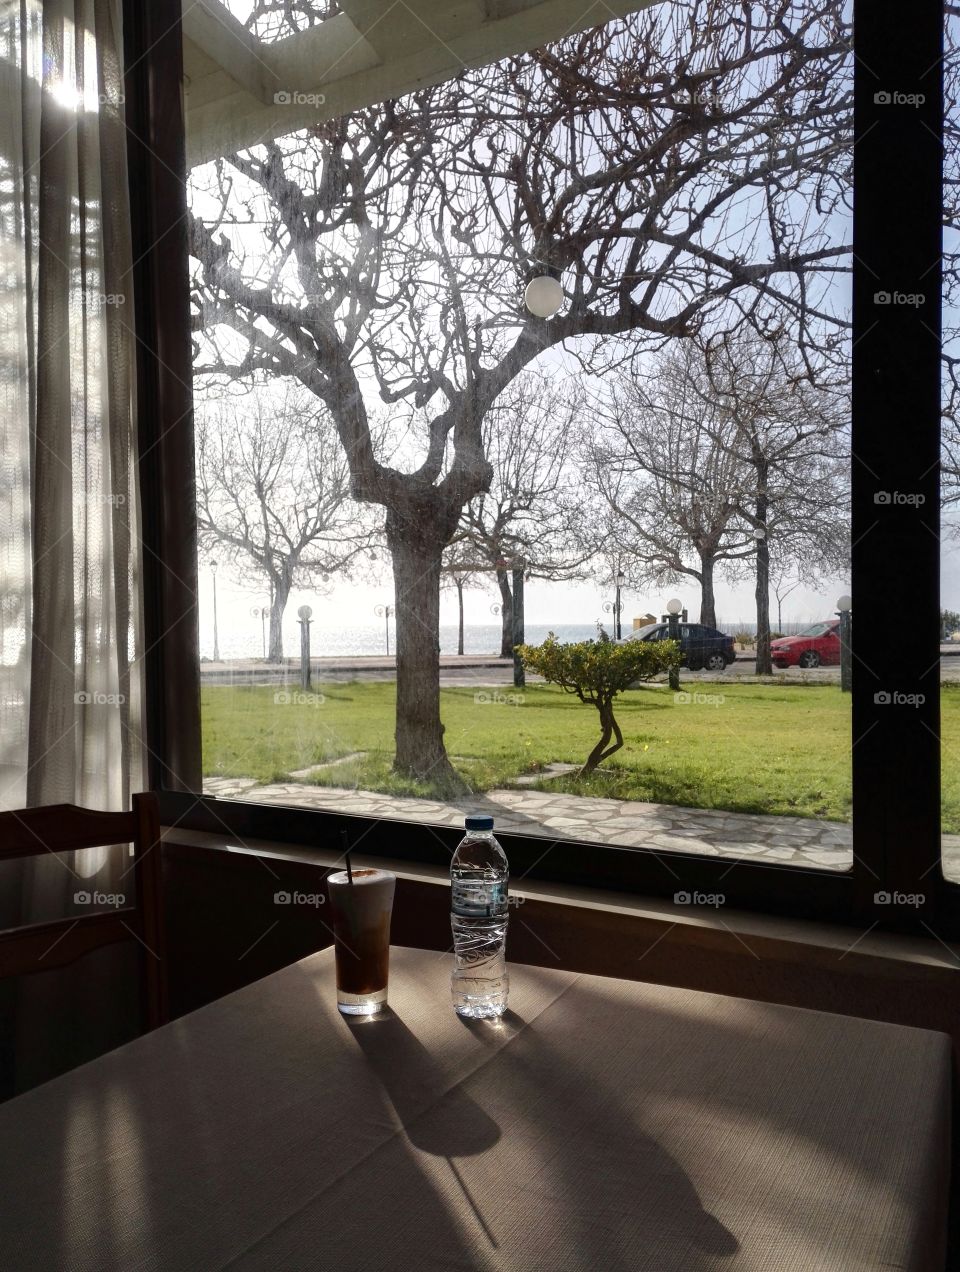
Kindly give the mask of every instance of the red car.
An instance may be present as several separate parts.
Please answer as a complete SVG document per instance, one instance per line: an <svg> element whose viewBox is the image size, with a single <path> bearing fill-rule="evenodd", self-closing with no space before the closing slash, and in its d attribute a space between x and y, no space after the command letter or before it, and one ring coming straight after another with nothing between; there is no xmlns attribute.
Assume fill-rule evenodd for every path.
<svg viewBox="0 0 960 1272"><path fill-rule="evenodd" d="M798 635L780 638L770 643L772 662L780 669L795 665L804 668L813 668L823 665L839 664L841 660L840 623L838 619L817 623Z"/></svg>

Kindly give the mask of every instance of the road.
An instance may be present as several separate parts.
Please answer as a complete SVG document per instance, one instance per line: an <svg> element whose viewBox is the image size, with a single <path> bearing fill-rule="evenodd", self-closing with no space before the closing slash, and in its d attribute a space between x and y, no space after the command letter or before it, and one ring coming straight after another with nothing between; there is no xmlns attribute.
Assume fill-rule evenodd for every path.
<svg viewBox="0 0 960 1272"><path fill-rule="evenodd" d="M267 666L255 659L231 663L201 663L201 684L206 685L265 685L282 683L295 684L299 677L298 664L290 659L285 667ZM509 660L468 656L442 655L441 660L441 686L510 686L513 681L513 667ZM315 658L312 663L312 678L319 682L342 682L355 680L390 681L396 677L394 659L382 657ZM723 673L681 671L683 682L729 683L741 680L754 681L756 660L740 655L735 663ZM832 683L839 680L839 667L826 667L813 670L789 669L774 676L789 683ZM960 683L960 647L942 647L939 661L941 682ZM532 675L527 678L532 683L538 683L540 678ZM895 676L891 675L891 687L895 687Z"/></svg>

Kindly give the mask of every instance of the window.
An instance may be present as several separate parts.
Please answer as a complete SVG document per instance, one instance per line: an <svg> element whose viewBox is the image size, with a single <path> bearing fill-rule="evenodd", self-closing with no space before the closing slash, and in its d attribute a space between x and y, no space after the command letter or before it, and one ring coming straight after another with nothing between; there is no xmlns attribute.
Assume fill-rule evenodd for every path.
<svg viewBox="0 0 960 1272"><path fill-rule="evenodd" d="M581 338L573 331L552 361L541 349L526 369L533 378L523 382L519 396L501 400L508 386L490 376L497 365L495 344L524 326L536 329L521 304L525 286L543 270L543 277L558 275L567 309L541 323L564 322L585 284L576 282L580 262L561 256L544 260L537 254L543 249L512 238L511 221L483 223L478 191L490 169L491 157L509 151L501 133L491 136L483 133L482 101L521 93L524 109L537 113L549 97L545 86L559 92L570 55L598 76L608 58L640 39L645 54L666 56L652 33L670 31L678 6L663 5L609 26L603 33L568 36L566 57L551 52L541 58L493 61L485 70L451 81L430 100L449 104L434 117L429 145L418 152L418 130L425 97L400 95L391 108L358 105L349 97L355 86L337 81L326 84L330 100L344 103L344 114L331 113L330 102L312 104L319 109L316 125L308 129L307 101L291 104L290 131L276 133L256 153L242 149L263 133L252 132L242 109L218 112L197 88L197 73L190 79L188 154L197 161L191 176L191 243L194 250L193 313L198 367L203 382L198 393L197 470L201 492L200 528L226 522L229 492L214 492L213 477L224 476L245 458L240 438L253 439L246 454L272 455L266 437L271 421L290 421L281 432L284 445L294 445L295 472L330 468L308 450L320 435L323 415L332 415L332 433L364 453L347 482L350 495L365 495L364 506L338 522L331 512L324 549L332 555L316 559L316 577L300 590L290 570L279 572L272 603L268 588L258 601L243 591L241 572L228 550L202 547L200 571L201 653L210 660L217 653L237 658L242 625L250 659L269 657L272 638L268 628L276 597L286 588L288 603L313 611L299 616L304 628L309 620L313 654L324 647L343 664L354 651L334 648L334 635L329 629L322 636L320 619L335 607L341 633L351 625L340 589L338 569L355 570L357 593L370 601L369 641L383 637L383 658L400 650L397 689L382 679L354 683L334 676L332 669L325 680L318 665L307 687L294 682L278 685L261 662L263 684L237 683L219 665L202 664L203 769L207 783L222 780L251 783L230 793L225 786L195 807L195 797L170 800L170 808L209 826L218 820L254 833L254 828L284 825L293 835L352 811L357 830L384 841L372 827L394 824L389 834L406 845L411 855L429 856L450 834L441 828L455 819L458 799L426 788L424 778L449 772L466 776L485 799L491 790L511 790L514 802L504 807L523 808L537 784L556 800L555 810L567 799L573 782L563 773L546 773L546 764L561 763L537 744L544 727L535 729L525 719L548 699L549 690L530 681L522 688L506 683L441 687L439 718L447 731L438 737L433 683L423 692L422 675L428 663L422 646L430 647L441 615L450 618L450 656L459 633L456 604L472 585L466 576L475 571L497 580L497 592L482 603L501 607L492 617L504 621L503 609L518 597L517 583L524 598L527 640L539 637L533 618L548 583L538 573L545 561L533 559L531 548L549 544L551 569L560 557L573 574L578 567L562 554L564 527L541 512L528 524L522 547L488 559L452 559L436 541L432 507L405 494L401 510L385 510L377 498L384 471L391 466L399 474L395 489L406 491L411 469L426 462L430 473L454 472L456 463L453 442L442 445L444 422L429 413L436 396L467 400L476 393L475 409L533 418L559 380L568 388L552 405L572 412L584 393L595 407L598 395L609 415L612 403L603 397L614 380L615 358L606 375L584 373L569 344ZM809 474L811 493L817 490L817 481L838 480L837 497L831 504L819 489L821 519L832 516L837 533L855 544L853 589L857 597L857 622L854 628L855 688L852 696L841 695L831 664L814 648L799 651L795 661L788 644L782 688L770 685L781 694L809 692L806 703L829 702L830 722L813 718L809 736L815 736L821 751L808 752L808 769L801 771L793 756L783 765L795 805L789 816L772 802L749 811L741 807L696 808L696 798L680 799L678 772L667 765L656 776L674 782L659 801L664 807L721 813L732 820L754 814L777 822L765 827L755 862L743 861L753 841L744 837L735 849L721 836L702 840L703 850L679 819L671 832L648 844L654 851L625 854L602 851L617 840L609 833L595 833L585 817L564 829L562 815L516 818L532 838L523 844L523 831L514 830L514 859L532 863L543 853L542 838L548 836L547 874L619 886L638 886L669 893L679 878L725 879L731 895L743 902L834 916L862 913L873 904L870 881L913 877L915 866L905 846L892 844L893 832L911 821L904 806L890 821L893 786L880 776L890 766L880 740L890 737L890 723L874 700L880 686L868 697L865 686L875 673L861 669L884 663L888 638L878 634L875 618L882 560L887 583L912 573L884 535L861 534L875 506L857 469L869 463L875 474L904 458L892 448L892 406L864 394L872 364L888 338L881 313L878 329L872 336L855 303L852 312L864 335L853 340L854 440L845 434L847 415L841 411L849 350L843 331L850 309L842 272L849 264L849 191L837 174L842 173L835 162L818 192L816 206L830 209L818 231L833 280L820 298L839 330L827 393L812 404L822 414L821 438L828 441ZM616 628L633 588L642 629L675 592L688 608L697 609L678 584L634 584L628 550L634 546L626 532L627 517L615 516L627 486L598 488L592 505L611 514L586 528L596 537L584 549L603 581L593 608L604 623L600 602L606 600ZM706 700L756 696L761 685L733 678L717 683L706 669L681 668L682 687L690 702L675 702L665 685L630 690L624 697L625 714L632 715L629 693L668 703L677 734L658 734L664 753L684 732L721 764L737 755L741 738L710 718L719 719L722 706ZM851 83L842 77L855 71L842 35L829 26L808 28L808 44L833 41L831 71L839 90L835 116L828 121L822 115L820 138L830 137L841 153L852 153L860 182L853 234L874 252L890 252L891 227L879 209L886 193L879 173L868 171L858 151L869 154L868 129L855 150L841 128ZM319 394L303 383L305 350L316 361L316 349L324 340L324 320L364 326L358 305L378 314L375 324L358 340L353 382L332 380L329 369L315 380ZM747 486L738 476L727 487L736 491L744 569L755 570L758 560L770 571L771 594L784 545L778 542L772 509L750 505ZM349 112L367 110L365 132L385 146L387 185L373 187L382 209L377 223L382 231L389 217L390 233L373 234L365 247L363 217L348 191L371 186L356 186L365 152L357 134L350 134ZM724 417L733 414L742 388L741 367L756 365L728 343L704 369L715 391L712 404ZM564 162L504 178L504 190L499 199L520 188L546 199L568 172ZM832 622L836 597L851 586L841 570L828 577L819 612L799 613L794 629ZM661 248L643 266L662 279L663 264L671 253L685 263L670 275L682 296L684 287L692 284L686 261L673 236L661 227ZM797 823L806 811L827 827L816 851L799 869L786 870L796 859ZM317 293L303 281L317 278L309 251L296 226L306 227L316 242L317 226L330 225L325 260L334 275L323 275ZM884 18L858 15L864 42L875 41L871 68L893 67L888 33L881 30ZM930 31L917 28L897 50L898 73L923 63L923 43L929 53ZM910 773L926 771L915 798L913 824L929 817L929 748L910 765ZM633 333L598 324L590 334L607 340L624 364L637 370L636 351L623 351ZM376 707L378 697L396 708L407 772L391 773L391 717ZM555 694L569 753L574 732L589 717L586 709ZM784 717L773 725L792 747L806 731L811 711ZM625 252L619 274L600 279L596 296L610 301L622 281L625 267L644 258ZM747 653L749 633L721 620L702 624L731 638L739 656ZM680 104L689 117L723 107L709 96L669 104L675 115ZM406 187L411 153L416 153L431 177L427 188ZM512 244L509 269L502 269L502 251L484 255L484 233ZM782 604L776 627L770 624L778 640L790 635L788 593L772 596ZM282 507L291 510L314 489L309 482L291 483ZM935 161L914 139L911 159L917 167L917 181L924 177ZM312 799L302 802L317 810L316 820L290 807L299 794L290 787L310 785ZM562 464L558 488L571 497L581 521L587 505L581 489L568 491L566 471ZM352 206L360 221L349 233L336 221L336 210ZM898 130L909 126L899 115L889 126L887 144L908 147ZM857 435L857 409L874 411L871 436ZM534 754L529 775L522 772L517 740L528 741ZM697 367L683 361L672 369L679 383L696 380ZM401 835L395 828L406 817L435 830ZM596 433L583 450L578 438L577 464L596 459ZM648 397L655 384L635 374L620 383L624 392L646 382ZM400 589L394 595L386 564L399 559ZM792 341L782 360L810 355L800 340ZM359 411L358 387L366 414L363 431L343 403ZM392 252L409 267L393 274L383 272ZM847 523L845 482L852 479L852 534ZM448 545L462 523L446 508ZM420 213L415 225L398 210L409 199ZM850 766L853 757L853 840L845 827L850 819ZM294 676L299 631L288 625ZM452 580L449 607L440 602L439 582ZM614 785L588 798L623 800ZM642 725L652 728L667 709L649 710ZM875 795L885 784L890 794L882 812ZM804 798L828 803L828 809L802 808ZM216 515L206 515L201 500L213 495ZM265 809L264 791L275 789L276 806ZM230 719L227 695L244 704ZM217 588L217 631L213 633L213 590ZM265 120L261 107L250 107L250 119ZM921 375L923 357L909 368L909 375ZM322 33L323 22L315 23L309 33L312 40ZM341 714L332 722L321 713L330 707ZM899 214L922 222L916 207ZM640 746L642 729L634 724L631 738ZM603 129L589 143L602 151ZM777 346L777 331L768 331L766 345ZM731 762L722 775L728 784L736 766ZM339 291L329 287L337 269L340 273ZM209 400L206 381L220 380ZM236 9L238 23L248 22L250 14ZM732 447L719 447L720 457L730 459ZM268 395L258 379L275 381ZM695 726L681 724L701 709ZM195 45L194 72L203 64ZM707 429L707 441L716 438L716 424ZM593 843L592 857L584 856L583 844ZM637 409L664 405L641 400ZM770 859L765 858L772 844L781 851ZM459 436L463 441L470 430L461 422ZM216 155L240 156L238 165ZM389 418L379 419L377 411L389 407ZM420 235L420 226L431 225L431 235ZM852 701L854 721L850 725L847 704ZM596 249L609 262L610 248ZM248 35L256 34L257 22L249 23ZM331 600L324 601L324 587L331 587ZM242 379L243 393L230 395ZM427 800L412 808L404 800ZM762 746L751 753L766 760ZM581 150L581 159L592 155L590 147ZM350 804L365 791L362 805ZM275 91L281 95L292 91L282 85ZM581 121L589 117L581 101ZM278 207L287 222L277 223ZM444 290L454 276L458 286ZM618 402L612 404L615 428ZM354 673L341 666L340 677ZM404 668L413 668L405 683Z"/></svg>

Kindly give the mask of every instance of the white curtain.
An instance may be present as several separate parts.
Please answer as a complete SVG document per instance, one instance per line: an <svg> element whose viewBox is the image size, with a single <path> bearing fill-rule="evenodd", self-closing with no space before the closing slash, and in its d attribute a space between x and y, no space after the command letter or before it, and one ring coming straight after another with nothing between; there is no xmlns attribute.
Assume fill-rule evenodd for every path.
<svg viewBox="0 0 960 1272"><path fill-rule="evenodd" d="M139 508L136 475L132 264L126 164L120 0L0 0L0 808L68 802L106 809L128 808L131 790L142 789L139 578ZM86 860L82 873L91 873L104 863Z"/></svg>

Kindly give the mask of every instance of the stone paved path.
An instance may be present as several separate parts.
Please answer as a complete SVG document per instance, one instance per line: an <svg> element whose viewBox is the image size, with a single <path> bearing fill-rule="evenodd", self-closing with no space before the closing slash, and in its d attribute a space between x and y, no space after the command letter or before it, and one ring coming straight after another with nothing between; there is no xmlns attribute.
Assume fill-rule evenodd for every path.
<svg viewBox="0 0 960 1272"><path fill-rule="evenodd" d="M560 839L567 838L625 846L729 856L842 870L850 866L852 851L849 825L811 819L754 815L527 790L496 790L450 803L357 790L292 782L260 786L254 779L207 778L204 792L218 797L326 808L333 806L347 814L459 826L466 811L490 811L502 831Z"/></svg>

